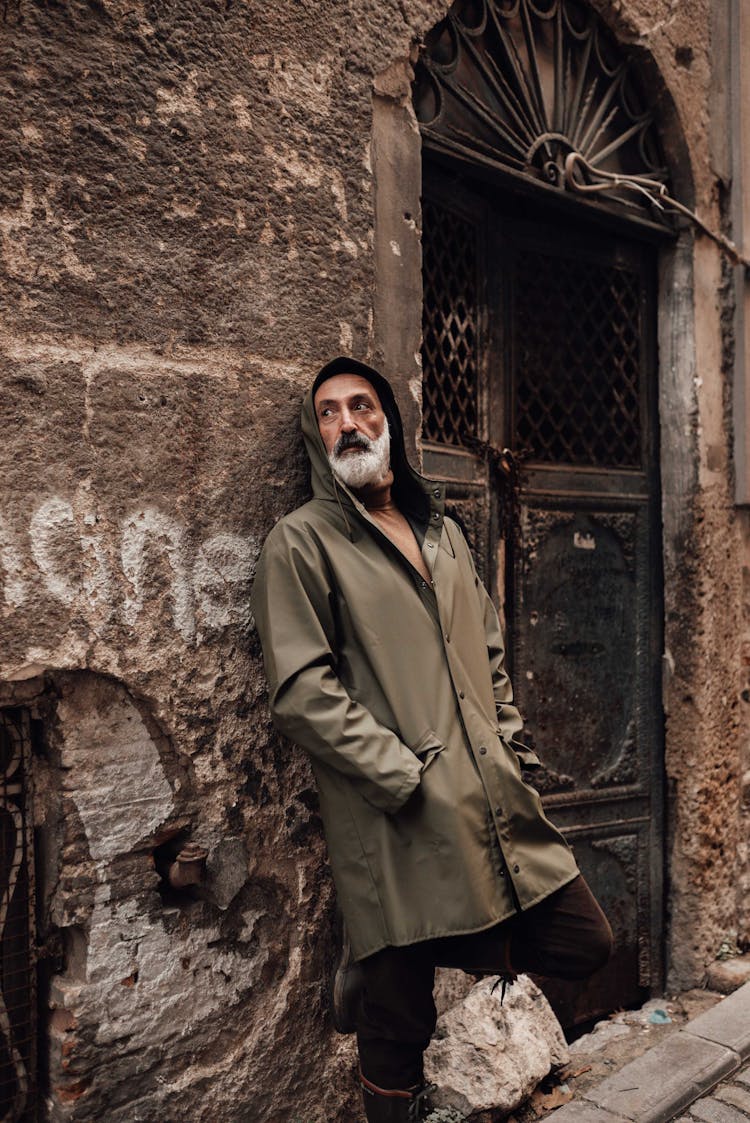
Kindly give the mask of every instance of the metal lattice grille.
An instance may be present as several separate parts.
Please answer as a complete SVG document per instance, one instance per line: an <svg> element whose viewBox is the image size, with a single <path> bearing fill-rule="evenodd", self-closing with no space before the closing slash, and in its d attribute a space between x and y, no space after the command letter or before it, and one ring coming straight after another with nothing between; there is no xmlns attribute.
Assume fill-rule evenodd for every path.
<svg viewBox="0 0 750 1123"><path fill-rule="evenodd" d="M14 711L0 712L0 1118L10 1123L33 1120L35 1116L36 1020L36 973L35 969L33 867L31 856L32 833L28 815L28 743L22 717Z"/></svg>
<svg viewBox="0 0 750 1123"><path fill-rule="evenodd" d="M516 382L516 430L518 446L539 461L610 467L641 467L641 433L639 400L641 329L640 325L641 279L638 273L581 260L560 258L527 251L516 258L515 273L517 377Z"/></svg>
<svg viewBox="0 0 750 1123"><path fill-rule="evenodd" d="M477 398L478 386L476 353L477 331L477 248L476 229L467 221L434 203L426 201L423 210L424 241L423 246L423 436L428 440L451 445L461 445L467 435L477 435Z"/></svg>

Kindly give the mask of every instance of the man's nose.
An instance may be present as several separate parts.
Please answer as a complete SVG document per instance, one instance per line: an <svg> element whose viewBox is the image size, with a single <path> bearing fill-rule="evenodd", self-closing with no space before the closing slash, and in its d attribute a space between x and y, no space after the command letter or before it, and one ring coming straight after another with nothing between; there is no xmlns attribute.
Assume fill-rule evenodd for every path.
<svg viewBox="0 0 750 1123"><path fill-rule="evenodd" d="M351 432L356 431L357 426L354 414L344 407L341 414L340 430L343 432Z"/></svg>

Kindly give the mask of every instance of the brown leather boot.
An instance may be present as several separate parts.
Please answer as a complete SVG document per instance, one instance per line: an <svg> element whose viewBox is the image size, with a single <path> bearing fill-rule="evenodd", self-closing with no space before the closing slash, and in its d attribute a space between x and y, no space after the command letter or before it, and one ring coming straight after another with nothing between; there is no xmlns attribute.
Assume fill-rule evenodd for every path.
<svg viewBox="0 0 750 1123"><path fill-rule="evenodd" d="M426 1118L432 1109L427 1097L436 1089L436 1085L417 1085L406 1090L380 1088L365 1077L360 1070L360 1078L366 1115L368 1123L418 1123Z"/></svg>
<svg viewBox="0 0 750 1123"><path fill-rule="evenodd" d="M351 946L346 926L340 913L338 913L336 927L337 959L329 986L329 1004L334 1027L339 1034L350 1034L356 1031L356 1019L364 984L364 979L360 965L352 959Z"/></svg>

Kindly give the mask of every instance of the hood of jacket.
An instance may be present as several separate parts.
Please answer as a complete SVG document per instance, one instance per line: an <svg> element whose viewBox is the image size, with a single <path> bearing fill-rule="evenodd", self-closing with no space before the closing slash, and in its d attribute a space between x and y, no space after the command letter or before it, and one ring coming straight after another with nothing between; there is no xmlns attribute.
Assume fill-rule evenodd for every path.
<svg viewBox="0 0 750 1123"><path fill-rule="evenodd" d="M392 388L386 378L373 368L351 357L339 356L320 369L303 401L301 413L302 434L311 466L311 486L314 497L352 505L355 499L348 487L334 475L319 428L314 406L314 397L318 388L325 380L339 374L354 374L365 378L375 389L389 425L391 444L391 467L394 473L393 498L400 509L419 522L426 522L429 517L430 505L427 491L435 485L424 478L410 465L406 451L402 419Z"/></svg>

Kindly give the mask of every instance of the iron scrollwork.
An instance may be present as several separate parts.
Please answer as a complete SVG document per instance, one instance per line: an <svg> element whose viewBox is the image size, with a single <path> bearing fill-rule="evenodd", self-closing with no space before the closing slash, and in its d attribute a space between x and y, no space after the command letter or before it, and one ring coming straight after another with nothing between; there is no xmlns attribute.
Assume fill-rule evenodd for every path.
<svg viewBox="0 0 750 1123"><path fill-rule="evenodd" d="M571 152L581 155L591 170L635 175L658 184L667 178L653 117L639 87L636 71L599 17L581 2L566 0L457 0L444 20L428 34L415 72L414 105L426 143L476 163L511 169L564 190L571 187L565 164ZM621 208L649 209L650 217L667 221L646 196L614 190L609 194Z"/></svg>

